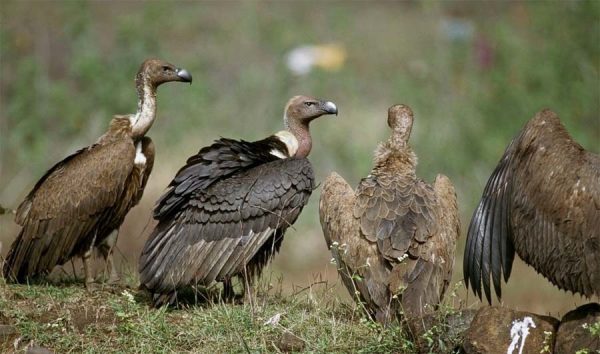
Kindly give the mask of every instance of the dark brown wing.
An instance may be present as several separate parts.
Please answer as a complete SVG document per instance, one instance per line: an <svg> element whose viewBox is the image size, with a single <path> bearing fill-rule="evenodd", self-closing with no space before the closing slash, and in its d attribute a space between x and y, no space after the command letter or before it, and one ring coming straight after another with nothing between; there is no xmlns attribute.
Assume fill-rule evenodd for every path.
<svg viewBox="0 0 600 354"><path fill-rule="evenodd" d="M481 298L481 283L486 294L486 298L491 302L490 285L490 274L491 274L497 296L501 297L500 277L502 273L506 282L510 276L514 254L514 247L512 241L512 230L510 226L510 205L512 182L512 160L517 142L513 141L508 147L499 163L493 172L485 187L480 203L475 211L468 229L466 245L463 260L463 275L467 289L470 284L475 294Z"/></svg>
<svg viewBox="0 0 600 354"><path fill-rule="evenodd" d="M356 202L354 208L354 216L360 219L362 233L370 242L377 242L380 251L388 260L395 261L407 254L418 258L418 245L424 243L436 232L438 227L435 213L436 199L433 189L428 185L412 176L404 178L392 175L372 176L362 179L356 191Z"/></svg>
<svg viewBox="0 0 600 354"><path fill-rule="evenodd" d="M157 202L154 211L154 218L159 220L172 218L180 206L185 203L195 191L205 189L215 182L229 177L243 170L268 162L279 159L269 152L274 148L281 150L288 150L283 143L277 139L270 137L259 141L251 142L223 138L216 141L211 145L203 148L195 155L189 158L185 166L180 169L169 185L168 189Z"/></svg>
<svg viewBox="0 0 600 354"><path fill-rule="evenodd" d="M115 205L123 190L126 180L132 170L135 149L130 139L122 139L106 145L95 145L77 152L52 167L40 180L18 208L16 219L23 227L19 235L12 245L4 267L4 273L7 278L21 280L28 276L49 271L56 265L67 261L83 238L89 237L99 221L107 217L110 208Z"/></svg>
<svg viewBox="0 0 600 354"><path fill-rule="evenodd" d="M470 282L477 295L481 296L480 285L482 281L487 298L490 303L489 278L491 274L498 297L500 297L500 276L502 267L506 281L510 273L513 247L522 259L560 288L588 296L600 294L600 258L597 253L600 248L600 164L599 156L587 152L570 137L555 113L545 109L530 121L508 147L490 179L469 227L465 261L465 279Z"/></svg>
<svg viewBox="0 0 600 354"><path fill-rule="evenodd" d="M255 256L269 242L281 242L273 238L282 237L284 231L296 220L312 191L314 182L312 167L307 159L285 159L262 164L214 183L206 189L199 188L192 192L184 204L180 204L173 219L161 219L144 247L140 260L140 282L153 293L170 293L179 288L196 283L208 284L215 280L219 280L240 274L247 263L250 268Z"/></svg>
<svg viewBox="0 0 600 354"><path fill-rule="evenodd" d="M389 323L392 314L390 310L391 301L387 283L389 274L387 263L378 250L376 243L370 242L361 235L359 219L354 217L355 193L342 177L333 172L324 182L319 205L320 220L326 242L331 251L336 263L341 278L352 297L358 296L358 300L365 305L371 314L379 321L383 323Z"/></svg>

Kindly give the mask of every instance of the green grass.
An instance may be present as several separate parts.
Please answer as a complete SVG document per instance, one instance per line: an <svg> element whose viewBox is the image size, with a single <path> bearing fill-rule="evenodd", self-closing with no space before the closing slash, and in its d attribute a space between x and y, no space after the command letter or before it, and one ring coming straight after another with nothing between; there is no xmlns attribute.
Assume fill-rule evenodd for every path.
<svg viewBox="0 0 600 354"><path fill-rule="evenodd" d="M17 332L2 344L0 351L11 351L16 340L19 348L33 341L37 345L49 348L58 353L77 352L133 352L144 353L189 352L217 353L232 352L279 352L286 348L279 344L285 332L291 332L302 344L301 352L357 352L368 353L395 352L412 353L416 348L397 325L385 329L365 318L357 307L341 302L331 295L332 289L321 285L307 288L289 296L278 294L257 297L253 305L224 303L218 301L188 305L181 309L151 309L146 295L128 287L105 287L88 294L81 284L66 284L59 285L46 284L32 285L0 285L0 321L16 326ZM276 325L264 324L278 313L281 317Z"/></svg>

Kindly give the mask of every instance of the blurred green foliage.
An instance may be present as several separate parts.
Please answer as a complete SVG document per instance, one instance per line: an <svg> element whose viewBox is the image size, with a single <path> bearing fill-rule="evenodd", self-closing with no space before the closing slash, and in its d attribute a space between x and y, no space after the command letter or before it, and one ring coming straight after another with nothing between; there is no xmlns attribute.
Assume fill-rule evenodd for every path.
<svg viewBox="0 0 600 354"><path fill-rule="evenodd" d="M284 4L274 2L182 3L28 2L4 1L1 31L1 100L0 180L9 182L24 167L32 180L68 152L92 142L104 131L112 114L132 112L136 107L133 77L141 60L151 56L162 57L192 71L196 79L192 87L162 87L159 96L159 120L150 134L159 141L159 152L171 153L181 143L188 155L220 135L257 139L279 128L283 104L292 95L304 92L337 101L342 116L338 122L318 122L313 127L318 154L313 157L321 176L333 169L340 170L354 182L369 170L373 146L386 136L385 109L393 103L408 103L417 114L413 143L420 157L422 174L430 179L439 171L451 176L469 204L474 203L487 176L511 138L534 113L545 106L557 111L572 134L586 147L597 152L600 139L600 47L600 2L594 1L510 3L491 3L486 7L473 3L414 2L410 3L327 3L315 11L316 2ZM304 77L295 77L285 68L285 52L302 43L341 43L348 52L348 61L340 72L315 71Z"/></svg>

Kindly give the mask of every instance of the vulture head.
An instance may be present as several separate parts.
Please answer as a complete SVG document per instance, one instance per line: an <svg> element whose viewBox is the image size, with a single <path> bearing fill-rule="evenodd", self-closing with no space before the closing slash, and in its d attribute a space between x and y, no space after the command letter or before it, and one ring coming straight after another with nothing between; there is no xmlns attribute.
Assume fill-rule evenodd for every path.
<svg viewBox="0 0 600 354"><path fill-rule="evenodd" d="M333 114L337 115L338 111L336 106L333 102L321 100L306 96L294 96L287 102L285 109L285 120L289 123L294 120L307 124L314 119L327 114Z"/></svg>
<svg viewBox="0 0 600 354"><path fill-rule="evenodd" d="M402 143L407 144L410 137L412 127L413 123L413 113L410 107L401 104L397 104L392 106L388 110L388 126L392 129L393 133L392 133L398 142Z"/></svg>
<svg viewBox="0 0 600 354"><path fill-rule="evenodd" d="M396 157L394 160L403 161L403 169L406 167L404 163L408 163L409 166L415 166L417 159L408 142L411 132L414 118L412 110L409 106L401 104L392 105L388 110L388 117L387 119L388 125L392 131L391 137L387 141L380 143L375 151L374 160L375 165L379 165L386 164L388 160L391 156Z"/></svg>
<svg viewBox="0 0 600 354"><path fill-rule="evenodd" d="M312 146L312 142L309 130L309 123L313 120L323 115L338 114L337 106L333 102L317 99L307 96L294 96L288 102L285 107L284 116L284 123L288 131L291 132L297 141L297 150L295 149L294 157L299 158L304 158L308 156Z"/></svg>
<svg viewBox="0 0 600 354"><path fill-rule="evenodd" d="M188 82L191 84L192 80L192 76L187 70L175 67L174 65L159 59L147 59L141 65L136 77L136 84L140 87L141 85L148 84L152 87L156 88L163 83L176 81L183 82Z"/></svg>

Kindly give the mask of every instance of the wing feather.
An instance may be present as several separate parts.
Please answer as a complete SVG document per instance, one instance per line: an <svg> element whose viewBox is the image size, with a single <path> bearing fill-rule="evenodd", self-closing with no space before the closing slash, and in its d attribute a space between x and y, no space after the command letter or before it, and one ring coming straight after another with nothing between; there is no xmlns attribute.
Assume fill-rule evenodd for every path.
<svg viewBox="0 0 600 354"><path fill-rule="evenodd" d="M102 216L106 211L115 206L133 166L135 149L130 139L123 138L104 145L96 144L74 153L52 167L38 182L19 207L16 219L23 227L19 235L12 245L4 267L4 273L7 278L22 280L26 277L49 271L56 265L64 263L77 252L80 244L88 239Z"/></svg>
<svg viewBox="0 0 600 354"><path fill-rule="evenodd" d="M389 272L384 260L377 248L377 244L360 236L361 225L358 218L353 212L360 211L361 201L344 179L336 173L332 173L324 183L319 205L320 220L327 245L330 249L338 267L338 272L344 284L352 297L357 297L357 290L360 301L366 305L373 315L384 322L389 322L391 301L387 283ZM375 190L366 188L363 195L372 194ZM363 199L363 203L367 200Z"/></svg>
<svg viewBox="0 0 600 354"><path fill-rule="evenodd" d="M282 234L296 220L312 191L314 183L312 169L307 159L283 159L262 164L217 181L206 188L199 188L190 193L185 204L180 205L171 215L177 215L171 219L161 219L144 247L140 261L140 272L142 283L152 291L177 288L196 282L204 284L238 275L246 263L253 262L262 246L273 236L276 230ZM168 259L169 264L164 273L157 273L158 263L164 262ZM170 232L172 228L185 230L182 232ZM199 249L195 246L200 244L204 245ZM153 256L160 253L161 257ZM190 259L197 260L190 263Z"/></svg>
<svg viewBox="0 0 600 354"><path fill-rule="evenodd" d="M511 241L506 233L508 220L501 220L500 217L507 215L510 201L507 187L511 182L511 157L515 146L514 141L509 146L487 182L480 202L472 217L467 236L467 246L465 250L464 267L465 282L468 288L469 282L475 294L482 298L481 286L483 282L483 289L489 302L491 301L490 286L490 275L495 285L500 283L500 269L504 268L506 276L508 260L512 265L512 259L515 255L510 253L512 248L508 246ZM497 294L501 294L500 287L495 288ZM501 252L500 257L495 252Z"/></svg>
<svg viewBox="0 0 600 354"><path fill-rule="evenodd" d="M501 297L500 280L503 274L505 282L509 278L515 251L525 261L559 287L588 296L600 293L600 282L588 281L600 273L600 263L595 256L600 244L600 185L600 157L587 152L571 138L555 113L545 109L529 121L508 147L487 183L480 202L472 218L467 237L464 273L466 284L470 284L476 294L481 297L480 285L482 281L487 300L491 302L489 278L491 274L497 297ZM583 259L592 259L589 265Z"/></svg>
<svg viewBox="0 0 600 354"><path fill-rule="evenodd" d="M252 142L222 138L215 141L212 145L202 148L198 153L187 160L186 165L181 168L169 185L167 190L157 202L154 211L154 218L159 220L171 218L174 212L187 202L197 190L204 190L219 180L223 180L241 171L269 162L279 159L270 153L273 148L286 149L279 140L270 137L263 140Z"/></svg>

